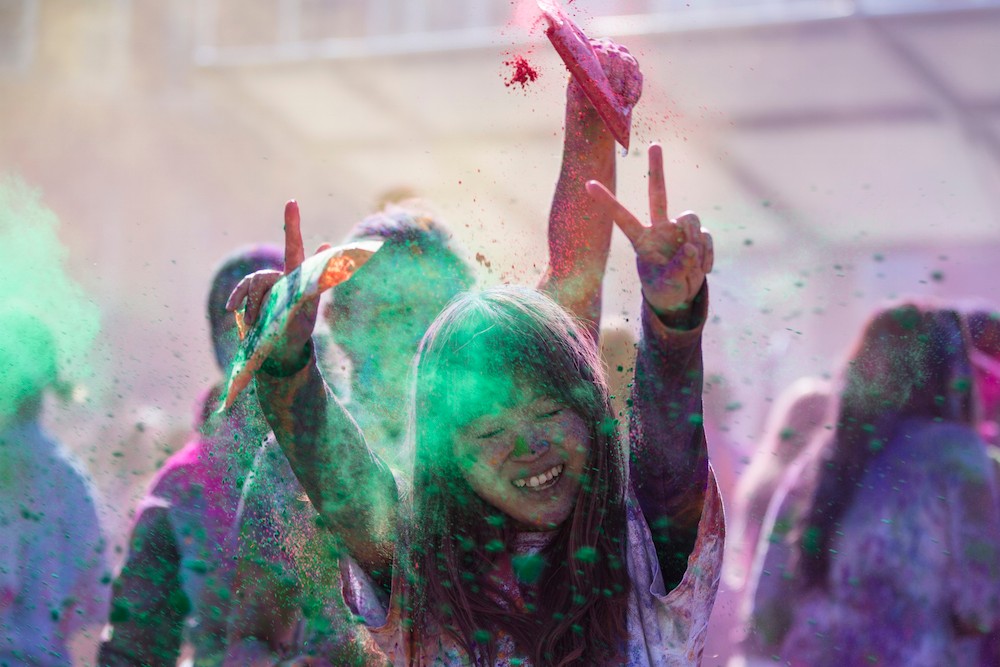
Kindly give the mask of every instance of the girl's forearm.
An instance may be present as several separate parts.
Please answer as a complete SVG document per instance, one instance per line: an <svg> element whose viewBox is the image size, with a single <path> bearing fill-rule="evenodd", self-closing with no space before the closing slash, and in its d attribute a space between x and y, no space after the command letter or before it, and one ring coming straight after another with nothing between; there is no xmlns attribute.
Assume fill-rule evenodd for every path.
<svg viewBox="0 0 1000 667"><path fill-rule="evenodd" d="M587 180L599 180L613 192L615 188L615 141L587 100L570 96L567 103L566 124L562 164L550 212L548 231L549 265L539 287L550 293L557 302L588 325L589 332L596 340L600 322L601 288L610 247L612 220L595 207L585 188Z"/></svg>

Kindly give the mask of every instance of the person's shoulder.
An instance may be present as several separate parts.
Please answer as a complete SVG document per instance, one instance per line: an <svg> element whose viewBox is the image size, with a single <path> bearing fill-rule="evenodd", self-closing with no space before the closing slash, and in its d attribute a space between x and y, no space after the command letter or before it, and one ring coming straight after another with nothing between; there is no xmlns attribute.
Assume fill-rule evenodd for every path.
<svg viewBox="0 0 1000 667"><path fill-rule="evenodd" d="M199 434L194 434L183 447L175 452L167 459L154 476L149 488L149 495L167 495L189 487L191 483L198 478L198 471L203 467L202 458L206 448L204 438Z"/></svg>

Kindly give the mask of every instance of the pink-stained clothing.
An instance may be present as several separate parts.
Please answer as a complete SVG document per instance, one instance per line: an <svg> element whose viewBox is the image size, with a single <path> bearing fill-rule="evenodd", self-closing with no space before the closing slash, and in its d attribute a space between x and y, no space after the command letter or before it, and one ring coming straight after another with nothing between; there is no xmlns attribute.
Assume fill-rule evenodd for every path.
<svg viewBox="0 0 1000 667"><path fill-rule="evenodd" d="M197 434L180 450L172 455L154 478L149 492L140 505L132 537L130 554L114 587L110 638L101 647L101 664L174 665L184 638L194 647L197 664L220 664L225 648L226 627L234 565L234 554L226 552L228 536L232 528L249 463L266 433L266 424L256 409L254 397L244 397L223 415L209 417Z"/></svg>
<svg viewBox="0 0 1000 667"><path fill-rule="evenodd" d="M822 464L823 446L813 447L792 467L776 493L768 513L754 566L747 657L751 664L785 664L816 667L848 665L879 665L889 667L923 667L977 664L984 634L996 627L1000 612L1000 515L997 504L997 489L983 443L970 429L957 425L913 419L902 423L866 472L831 544L830 568L824 587L797 588L792 564L799 548L795 528L808 507L811 478Z"/></svg>
<svg viewBox="0 0 1000 667"><path fill-rule="evenodd" d="M647 306L643 311L643 340L639 347L630 434L630 490L627 509L628 525L627 565L632 584L628 610L627 665L673 666L700 665L706 631L721 574L724 540L724 517L716 483L708 465L701 419L701 334L708 297L703 294L697 306L696 327L689 331L668 329ZM430 628L421 628L422 646L412 647L401 627L401 573L397 567L388 605L376 585L350 558L340 553L339 563L330 559L323 567L338 571L343 597L331 594L328 613L343 615L343 602L352 616L365 621L339 637L370 664L465 665L470 659L451 638ZM323 418L325 410L294 410L292 403L306 392L316 394L323 381L312 364L292 376L280 379L262 373L257 375L262 404L279 438L311 433L310 428L327 427L313 423L310 427L298 420ZM677 550L684 544L683 559L658 556L650 527L655 519L661 537L669 524L684 526L691 534L670 534ZM528 665L526 661L514 659L514 648L508 639L498 637L498 665ZM512 576L508 587L512 602L521 595ZM314 464L303 468L317 478L322 474ZM524 545L525 549L541 549L543 544Z"/></svg>
<svg viewBox="0 0 1000 667"><path fill-rule="evenodd" d="M109 591L104 545L90 484L75 462L59 445L44 434L35 422L15 424L0 434L0 664L51 667L72 665L67 642L75 632L87 625L99 624L106 615Z"/></svg>

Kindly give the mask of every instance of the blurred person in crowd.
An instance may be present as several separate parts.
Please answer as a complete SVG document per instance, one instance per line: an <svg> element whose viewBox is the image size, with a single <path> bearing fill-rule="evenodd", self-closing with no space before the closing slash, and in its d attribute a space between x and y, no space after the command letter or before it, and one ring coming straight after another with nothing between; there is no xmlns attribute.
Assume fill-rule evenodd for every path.
<svg viewBox="0 0 1000 667"><path fill-rule="evenodd" d="M906 304L880 310L870 319L845 368L832 434L814 440L796 461L774 494L761 534L751 576L749 630L744 646L750 664L788 664L814 667L869 664L906 667L976 664L984 634L995 627L1000 607L1000 527L996 484L982 439L975 432L975 402L968 336L961 317L953 310Z"/></svg>
<svg viewBox="0 0 1000 667"><path fill-rule="evenodd" d="M727 547L726 579L732 587L742 589L746 581L766 511L776 488L794 460L824 426L833 420L828 414L833 401L832 390L828 382L818 378L807 377L798 379L781 394L771 410L759 445L739 479L732 498Z"/></svg>
<svg viewBox="0 0 1000 667"><path fill-rule="evenodd" d="M980 307L966 313L966 320L972 342L971 357L980 406L978 429L980 435L988 444L987 451L993 466L994 473L1000 485L1000 310L987 307ZM1000 626L996 626L985 639L980 663L983 667L1000 665Z"/></svg>
<svg viewBox="0 0 1000 667"><path fill-rule="evenodd" d="M994 448L1000 447L1000 310L988 309L979 309L965 315L973 346L971 355L981 408L979 426L980 435Z"/></svg>
<svg viewBox="0 0 1000 667"><path fill-rule="evenodd" d="M104 543L90 483L74 459L44 432L40 423L45 392L59 387L57 355L51 331L41 320L25 311L6 308L0 314L0 665L70 666L73 662L69 647L74 634L102 618L107 614L108 588ZM89 664L93 656L82 656Z"/></svg>
<svg viewBox="0 0 1000 667"><path fill-rule="evenodd" d="M139 508L131 537L129 554L114 584L107 639L102 643L98 662L103 666L132 665L175 665L185 639L192 645L196 665L218 664L222 659L233 566L232 554L225 553L225 541L234 520L245 476L268 430L253 393L247 393L225 413L216 414L222 384L216 385L201 395L196 412L196 434L163 464ZM206 309L217 366L225 374L238 348L238 334L233 316L225 310L226 297L244 275L253 271L282 265L281 250L270 246L256 246L236 252L222 263L213 277Z"/></svg>

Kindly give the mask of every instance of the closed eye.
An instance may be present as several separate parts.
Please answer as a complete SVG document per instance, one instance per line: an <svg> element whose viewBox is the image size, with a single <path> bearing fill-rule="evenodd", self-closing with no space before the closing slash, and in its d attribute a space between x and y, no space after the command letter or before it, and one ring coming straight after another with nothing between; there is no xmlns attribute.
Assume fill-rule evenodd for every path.
<svg viewBox="0 0 1000 667"><path fill-rule="evenodd" d="M558 407L546 412L537 415L537 418L542 420L552 418L558 415L563 411L563 407Z"/></svg>
<svg viewBox="0 0 1000 667"><path fill-rule="evenodd" d="M489 439L496 436L501 434L505 430L502 428L498 428L489 431L483 432L477 435L476 438L481 440L485 439Z"/></svg>

